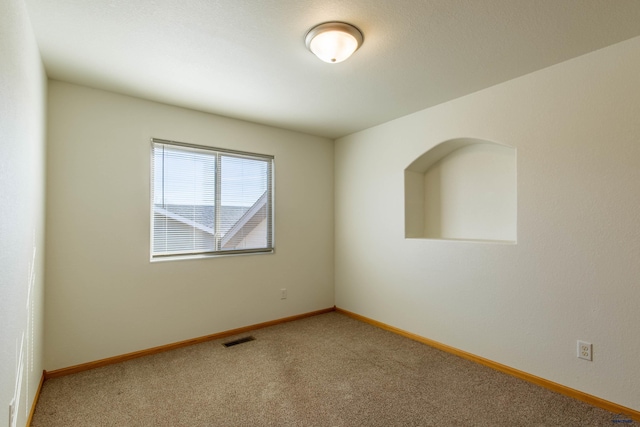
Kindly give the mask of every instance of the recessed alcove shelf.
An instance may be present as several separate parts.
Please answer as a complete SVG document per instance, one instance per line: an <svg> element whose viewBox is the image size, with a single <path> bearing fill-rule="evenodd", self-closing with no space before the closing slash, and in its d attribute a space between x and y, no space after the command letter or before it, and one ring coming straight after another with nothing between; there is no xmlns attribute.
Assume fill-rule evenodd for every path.
<svg viewBox="0 0 640 427"><path fill-rule="evenodd" d="M443 142L421 155L405 169L405 238L413 238L505 243L515 243L517 236L517 205L516 150L512 147L484 140L469 138L461 138Z"/></svg>

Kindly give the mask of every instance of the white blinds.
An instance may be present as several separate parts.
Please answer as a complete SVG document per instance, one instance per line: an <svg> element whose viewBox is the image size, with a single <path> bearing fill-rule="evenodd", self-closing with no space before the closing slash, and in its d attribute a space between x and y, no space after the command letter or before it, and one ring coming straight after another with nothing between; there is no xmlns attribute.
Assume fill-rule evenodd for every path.
<svg viewBox="0 0 640 427"><path fill-rule="evenodd" d="M154 139L152 145L152 258L176 255L257 252L273 251L273 196L272 179L273 157L197 146Z"/></svg>

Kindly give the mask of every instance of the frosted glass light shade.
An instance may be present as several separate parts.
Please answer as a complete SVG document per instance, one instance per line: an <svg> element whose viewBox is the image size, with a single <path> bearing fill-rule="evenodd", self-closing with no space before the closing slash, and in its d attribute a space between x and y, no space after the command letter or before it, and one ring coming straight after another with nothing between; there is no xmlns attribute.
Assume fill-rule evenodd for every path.
<svg viewBox="0 0 640 427"><path fill-rule="evenodd" d="M328 22L315 27L307 34L305 42L310 51L314 53L321 60L328 63L338 63L343 61L349 57L359 48L363 41L362 33L355 27L349 24L338 22Z"/></svg>

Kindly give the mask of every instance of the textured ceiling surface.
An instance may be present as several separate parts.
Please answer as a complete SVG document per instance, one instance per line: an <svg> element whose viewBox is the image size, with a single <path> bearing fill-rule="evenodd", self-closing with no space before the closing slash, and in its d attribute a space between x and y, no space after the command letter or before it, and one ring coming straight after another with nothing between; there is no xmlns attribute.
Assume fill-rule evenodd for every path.
<svg viewBox="0 0 640 427"><path fill-rule="evenodd" d="M25 0L49 77L175 105L332 138L346 135L493 85L618 42L640 35L640 1L632 0L204 0ZM304 36L316 24L334 20L350 22L361 29L365 38L363 46L347 62L326 65L305 49Z"/></svg>

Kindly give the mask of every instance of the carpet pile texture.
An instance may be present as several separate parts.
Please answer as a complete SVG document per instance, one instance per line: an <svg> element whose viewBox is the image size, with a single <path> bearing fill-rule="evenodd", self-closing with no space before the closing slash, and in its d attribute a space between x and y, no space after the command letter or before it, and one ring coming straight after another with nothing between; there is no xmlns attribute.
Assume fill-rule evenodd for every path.
<svg viewBox="0 0 640 427"><path fill-rule="evenodd" d="M195 345L46 381L41 392L32 423L32 427L109 426L442 426L588 426L639 425L635 423L616 424L614 414L469 361L353 319L339 313L325 314L261 329L234 337ZM221 344L252 334L255 340L227 348Z"/></svg>

